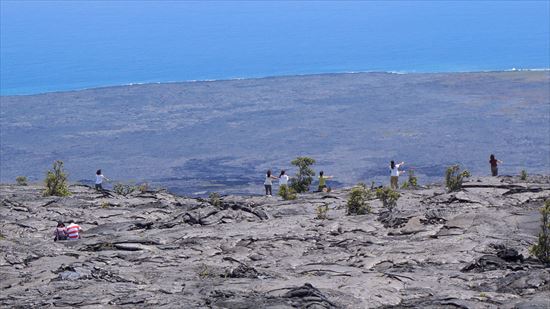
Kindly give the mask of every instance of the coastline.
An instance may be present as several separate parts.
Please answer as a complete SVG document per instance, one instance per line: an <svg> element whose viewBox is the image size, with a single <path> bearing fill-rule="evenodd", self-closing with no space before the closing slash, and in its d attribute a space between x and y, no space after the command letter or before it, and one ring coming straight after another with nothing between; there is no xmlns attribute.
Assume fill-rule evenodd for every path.
<svg viewBox="0 0 550 309"><path fill-rule="evenodd" d="M132 82L119 84L103 85L71 89L62 89L58 90L8 94L1 94L0 98L7 97L16 97L35 96L49 94L55 94L72 93L81 91L98 90L106 90L123 87L142 85L154 85L200 83L217 82L240 81L266 80L280 78L307 77L356 74L385 74L408 75L417 75L468 74L496 73L519 72L550 72L550 68L511 68L509 69L503 69L471 71L400 71L396 70L386 71L350 71L332 72L279 75L269 75L254 77L232 77L216 79L207 79L185 80L173 81L143 82Z"/></svg>

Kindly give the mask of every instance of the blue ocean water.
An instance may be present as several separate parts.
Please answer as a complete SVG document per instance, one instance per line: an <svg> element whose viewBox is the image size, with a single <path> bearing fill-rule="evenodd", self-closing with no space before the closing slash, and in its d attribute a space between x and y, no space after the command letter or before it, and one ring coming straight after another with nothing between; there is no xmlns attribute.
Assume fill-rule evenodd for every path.
<svg viewBox="0 0 550 309"><path fill-rule="evenodd" d="M368 71L435 72L501 70L515 68L530 69L550 67L550 1L414 2L204 2L130 1L109 2L99 1L14 1L2 0L0 9L0 95L25 94L135 83L241 78L333 72Z"/></svg>

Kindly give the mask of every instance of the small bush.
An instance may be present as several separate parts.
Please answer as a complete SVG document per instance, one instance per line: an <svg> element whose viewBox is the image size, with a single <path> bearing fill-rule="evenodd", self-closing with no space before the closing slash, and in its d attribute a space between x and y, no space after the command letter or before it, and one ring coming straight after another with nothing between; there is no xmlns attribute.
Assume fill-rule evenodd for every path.
<svg viewBox="0 0 550 309"><path fill-rule="evenodd" d="M530 248L530 253L544 263L550 263L550 199L548 199L540 210L541 216L541 231L539 232L538 239L537 243Z"/></svg>
<svg viewBox="0 0 550 309"><path fill-rule="evenodd" d="M450 192L461 190L464 178L466 178L470 176L470 172L466 170L462 171L459 165L454 165L447 168L445 178L446 182L446 186Z"/></svg>
<svg viewBox="0 0 550 309"><path fill-rule="evenodd" d="M359 182L359 184L352 188L347 204L347 215L362 215L370 212L370 207L367 201L371 196L371 192L365 188L367 186Z"/></svg>
<svg viewBox="0 0 550 309"><path fill-rule="evenodd" d="M409 186L411 186L413 188L417 188L418 186L418 180L415 174L414 170L409 170L408 173L408 180Z"/></svg>
<svg viewBox="0 0 550 309"><path fill-rule="evenodd" d="M100 207L104 209L109 208L110 204L107 202L102 202L100 206Z"/></svg>
<svg viewBox="0 0 550 309"><path fill-rule="evenodd" d="M27 177L23 176L18 176L17 175L16 180L17 185L22 186L26 186L28 185L27 181Z"/></svg>
<svg viewBox="0 0 550 309"><path fill-rule="evenodd" d="M150 190L149 186L147 182L146 182L142 183L142 184L138 186L138 190L142 193L146 193Z"/></svg>
<svg viewBox="0 0 550 309"><path fill-rule="evenodd" d="M298 168L298 171L294 178L292 179L290 187L296 191L297 193L301 193L309 191L309 187L314 179L312 178L315 174L314 170L309 167L314 164L315 164L315 160L311 158L307 157L298 157L290 163Z"/></svg>
<svg viewBox="0 0 550 309"><path fill-rule="evenodd" d="M382 188L378 188L376 191L376 197L380 199L382 201L383 207L384 207L390 211L394 211L393 210L397 205L397 200L399 199L400 195L398 192L388 187L384 187Z"/></svg>
<svg viewBox="0 0 550 309"><path fill-rule="evenodd" d="M43 196L66 196L70 195L67 184L68 175L64 172L63 165L63 161L54 161L52 170L47 171L46 177L44 181L46 186L46 189Z"/></svg>
<svg viewBox="0 0 550 309"><path fill-rule="evenodd" d="M293 200L297 198L296 192L293 188L289 187L286 185L281 185L279 188L278 195L282 197L285 200Z"/></svg>
<svg viewBox="0 0 550 309"><path fill-rule="evenodd" d="M215 192L213 192L209 194L209 203L213 206L218 208L221 207L222 203L220 194Z"/></svg>
<svg viewBox="0 0 550 309"><path fill-rule="evenodd" d="M520 179L524 181L527 180L527 176L528 176L526 171L524 170L522 170L520 174Z"/></svg>
<svg viewBox="0 0 550 309"><path fill-rule="evenodd" d="M418 181L416 176L414 170L409 170L408 173L408 180L404 181L404 182L401 187L403 189L416 189L418 186Z"/></svg>
<svg viewBox="0 0 550 309"><path fill-rule="evenodd" d="M316 219L323 220L327 219L327 214L329 209L327 204L323 205L321 205L316 208Z"/></svg>
<svg viewBox="0 0 550 309"><path fill-rule="evenodd" d="M132 193L137 190L136 186L130 184L116 183L113 187L113 191L117 194L125 196Z"/></svg>
<svg viewBox="0 0 550 309"><path fill-rule="evenodd" d="M211 276L208 266L206 264L202 264L201 267L201 268L198 272L198 277L202 279L207 278Z"/></svg>

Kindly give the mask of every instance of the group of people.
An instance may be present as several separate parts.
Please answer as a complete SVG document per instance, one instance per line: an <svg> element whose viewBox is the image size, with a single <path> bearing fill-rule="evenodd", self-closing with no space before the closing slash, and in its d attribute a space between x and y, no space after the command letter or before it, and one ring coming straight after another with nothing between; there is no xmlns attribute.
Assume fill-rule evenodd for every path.
<svg viewBox="0 0 550 309"><path fill-rule="evenodd" d="M75 240L80 239L80 235L82 228L74 222L76 221L72 219L67 227L63 222L58 222L57 226L54 232L54 241L61 240ZM287 174L285 170L281 170L279 177L273 176L271 170L267 170L264 184L266 196L272 196L272 191L273 181L277 179L280 186L288 186L290 178ZM403 166L404 162L396 163L392 160L389 165L390 173L390 187L393 189L397 189L399 176L406 172L398 169ZM334 177L324 175L324 171L319 171L318 183L319 181L317 192L328 192L331 190L326 181ZM103 190L102 184L104 180L110 181L109 179L103 175L101 169L96 171L95 189L99 191ZM502 164L504 162L497 160L493 154L491 154L489 162L490 164L492 176L498 176L498 164Z"/></svg>
<svg viewBox="0 0 550 309"><path fill-rule="evenodd" d="M272 196L272 192L273 180L278 180L280 186L287 186L290 179L285 170L281 170L279 177L273 176L271 170L267 170L264 183L265 191L265 195L270 197ZM332 180L333 176L325 176L324 171L320 171L318 179L319 183L317 192L326 192L330 191L330 187L326 183L327 178Z"/></svg>
<svg viewBox="0 0 550 309"><path fill-rule="evenodd" d="M54 241L63 240L75 240L80 239L80 234L83 230L82 229L79 225L75 223L75 220L71 220L69 225L65 226L64 222L59 221L56 228L54 232Z"/></svg>
<svg viewBox="0 0 550 309"><path fill-rule="evenodd" d="M279 177L273 176L271 170L267 170L266 177L264 182L265 192L265 196L272 196L272 190L273 180L278 180L280 186L287 186L289 181L289 177L286 173L285 170L281 170ZM398 189L398 182L399 176L407 171L400 171L399 168L405 164L404 162L396 163L392 160L389 167L390 171L390 187L393 189ZM320 171L318 179L319 183L317 192L327 192L331 190L327 185L325 180L333 178L333 176L325 176L323 171ZM500 160L497 160L492 153L489 161L491 169L491 176L498 176L498 164L504 163Z"/></svg>

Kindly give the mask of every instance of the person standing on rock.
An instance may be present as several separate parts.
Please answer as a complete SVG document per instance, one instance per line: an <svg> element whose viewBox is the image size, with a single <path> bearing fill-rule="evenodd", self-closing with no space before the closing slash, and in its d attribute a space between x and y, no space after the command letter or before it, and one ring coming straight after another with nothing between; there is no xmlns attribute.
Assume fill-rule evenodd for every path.
<svg viewBox="0 0 550 309"><path fill-rule="evenodd" d="M492 154L491 153L489 162L491 167L491 172L492 176L498 176L498 164L502 164L503 162L495 158L494 154Z"/></svg>
<svg viewBox="0 0 550 309"><path fill-rule="evenodd" d="M330 192L330 186L329 188L326 184L326 180L328 179L332 179L334 177L332 176L324 176L324 171L320 171L319 176L319 182L318 191L321 192Z"/></svg>
<svg viewBox="0 0 550 309"><path fill-rule="evenodd" d="M101 169L97 170L96 174L95 189L98 191L103 191L102 184L103 180L109 181L109 179L103 175Z"/></svg>
<svg viewBox="0 0 550 309"><path fill-rule="evenodd" d="M393 189L398 189L398 179L401 174L405 172L403 171L399 171L399 167L405 164L404 163L404 162L397 164L392 160L390 163L390 175L391 173L390 180L390 187Z"/></svg>
<svg viewBox="0 0 550 309"><path fill-rule="evenodd" d="M279 186L288 186L289 176L284 173L286 173L285 170L281 170L279 178Z"/></svg>
<svg viewBox="0 0 550 309"><path fill-rule="evenodd" d="M80 234L83 230L82 229L79 225L75 223L75 220L71 220L69 226L67 226L66 231L67 234L69 239L72 240L77 240L81 238L80 235Z"/></svg>
<svg viewBox="0 0 550 309"><path fill-rule="evenodd" d="M272 196L272 180L274 179L278 179L277 177L273 176L271 170L268 170L266 174L266 179L265 177L264 185L266 193L266 196Z"/></svg>
<svg viewBox="0 0 550 309"><path fill-rule="evenodd" d="M54 232L54 241L61 240L67 240L68 236L66 230L66 228L63 222L59 221L57 224L57 226Z"/></svg>

